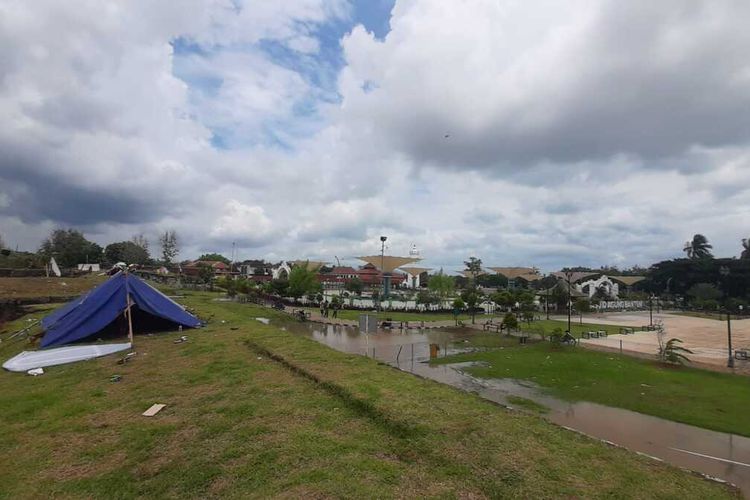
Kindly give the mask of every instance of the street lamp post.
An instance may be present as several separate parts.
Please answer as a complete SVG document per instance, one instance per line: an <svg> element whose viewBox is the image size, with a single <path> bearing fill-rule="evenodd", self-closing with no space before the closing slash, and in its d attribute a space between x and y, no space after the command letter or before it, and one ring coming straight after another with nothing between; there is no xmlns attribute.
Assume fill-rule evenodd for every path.
<svg viewBox="0 0 750 500"><path fill-rule="evenodd" d="M730 310L731 309L727 308L727 325L728 347L728 362L727 366L730 368L734 368L734 359L732 346L731 327L731 315Z"/></svg>
<svg viewBox="0 0 750 500"><path fill-rule="evenodd" d="M649 326L653 327L653 298L654 298L653 294L649 296L649 309L650 321Z"/></svg>
<svg viewBox="0 0 750 500"><path fill-rule="evenodd" d="M380 236L381 246L381 272L383 280L383 298L385 298L387 294L387 288L386 275L384 267L384 249L385 243L387 239L387 236Z"/></svg>

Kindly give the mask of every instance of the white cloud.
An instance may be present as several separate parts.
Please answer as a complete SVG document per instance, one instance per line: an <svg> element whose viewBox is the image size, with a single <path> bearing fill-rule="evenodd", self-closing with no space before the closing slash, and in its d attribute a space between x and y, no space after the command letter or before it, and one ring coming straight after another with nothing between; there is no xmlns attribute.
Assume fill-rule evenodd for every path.
<svg viewBox="0 0 750 500"><path fill-rule="evenodd" d="M556 1L534 2L475 0L465 2L397 1L390 22L392 30L382 41L357 26L341 40L343 62L334 91L319 82L336 63L327 60L320 31L329 21L345 22L354 11L345 1L302 0L275 2L193 0L178 7L163 2L6 2L0 5L0 227L5 239L33 250L52 227L76 225L103 244L143 232L152 238L168 227L177 230L183 245L181 258L195 257L203 251L228 251L236 241L243 257L334 259L379 251L378 235L387 234L392 253L403 253L415 242L431 266L453 269L473 253L490 265L536 265L548 269L568 264L643 264L680 254L681 244L695 232L705 232L721 256L737 254L740 238L748 236L750 153L750 72L748 3L728 0L695 2ZM265 48L270 43L296 62Z"/></svg>
<svg viewBox="0 0 750 500"><path fill-rule="evenodd" d="M229 200L224 206L222 213L216 221L209 235L216 239L225 241L229 240L238 241L245 246L253 246L267 243L274 231L273 223L265 214L264 208L257 206L250 206L235 200Z"/></svg>

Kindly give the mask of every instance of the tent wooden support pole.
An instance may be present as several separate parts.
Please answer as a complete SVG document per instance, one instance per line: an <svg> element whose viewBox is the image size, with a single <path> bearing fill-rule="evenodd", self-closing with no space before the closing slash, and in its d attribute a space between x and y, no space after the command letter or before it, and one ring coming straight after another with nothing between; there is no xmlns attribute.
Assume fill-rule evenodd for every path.
<svg viewBox="0 0 750 500"><path fill-rule="evenodd" d="M132 348L133 340L132 317L131 308L131 299L129 293L127 296L127 307L128 329L128 338Z"/></svg>

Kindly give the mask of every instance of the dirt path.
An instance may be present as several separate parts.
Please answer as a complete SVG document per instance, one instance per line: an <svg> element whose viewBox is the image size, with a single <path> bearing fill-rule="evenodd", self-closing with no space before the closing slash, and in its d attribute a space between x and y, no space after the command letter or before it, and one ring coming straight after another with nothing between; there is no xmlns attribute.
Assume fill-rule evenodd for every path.
<svg viewBox="0 0 750 500"><path fill-rule="evenodd" d="M688 357L696 362L717 367L725 367L728 359L727 330L727 322L667 313L653 313L654 321L663 321L667 339L678 338L683 341L683 346L694 352ZM653 355L658 352L658 341L654 332L640 332L630 335L611 335L607 338L595 339L583 339L582 344L618 349L622 340L623 351ZM636 327L649 324L649 312L634 312L632 313L618 313L584 316L584 322L604 324L616 324ZM733 349L750 348L750 319L731 321ZM735 360L736 372L750 373L750 361Z"/></svg>

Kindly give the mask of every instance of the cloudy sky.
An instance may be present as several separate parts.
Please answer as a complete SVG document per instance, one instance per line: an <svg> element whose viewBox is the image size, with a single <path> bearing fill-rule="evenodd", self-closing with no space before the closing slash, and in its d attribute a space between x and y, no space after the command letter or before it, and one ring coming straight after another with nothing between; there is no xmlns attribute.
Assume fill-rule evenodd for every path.
<svg viewBox="0 0 750 500"><path fill-rule="evenodd" d="M429 265L457 269L470 254L490 265L533 265L549 271L564 265L634 265L680 255L683 243L697 232L706 234L720 256L738 255L741 238L750 236L750 6L746 0L575 1L435 0L186 0L179 2L80 0L0 0L0 233L9 245L31 250L55 227L76 227L101 245L144 232L153 242L163 229L176 229L182 244L181 259L206 251L229 253L235 241L239 257L334 259L379 252L379 235L389 235L389 253L403 254L416 243Z"/></svg>

